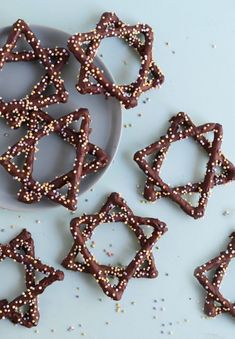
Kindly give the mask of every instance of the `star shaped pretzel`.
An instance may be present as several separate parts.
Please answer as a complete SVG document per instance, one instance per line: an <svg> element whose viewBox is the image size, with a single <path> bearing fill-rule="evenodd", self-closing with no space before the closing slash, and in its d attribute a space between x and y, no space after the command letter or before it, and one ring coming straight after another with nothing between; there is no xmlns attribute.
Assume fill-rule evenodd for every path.
<svg viewBox="0 0 235 339"><path fill-rule="evenodd" d="M65 89L64 82L60 76L61 69L67 62L69 55L67 50L62 48L52 49L42 47L40 42L30 28L23 20L19 19L12 27L6 42L4 46L0 50L0 69L2 69L6 62L32 61L37 60L40 62L45 69L45 74L26 97L19 100L13 100L9 102L5 102L1 97L0 104L0 115L6 118L7 122L13 127L20 127L27 117L27 112L36 108L46 107L49 105L60 102L66 102L68 97L68 93ZM31 51L15 52L14 49L18 41L23 34L32 49ZM48 95L44 93L48 85L52 85L56 93ZM56 62L52 59L56 59Z"/></svg>
<svg viewBox="0 0 235 339"><path fill-rule="evenodd" d="M75 271L85 272L93 275L105 294L109 297L115 300L120 300L129 281L132 277L139 278L155 278L158 273L156 269L152 252L152 248L159 238L167 231L166 224L157 219L135 216L132 211L118 193L113 193L108 197L107 201L97 214L91 215L84 215L72 220L70 226L71 232L74 239L74 243L72 247L62 264L66 268ZM115 223L122 222L129 226L136 236L141 248L135 255L134 259L125 267L121 266L114 266L99 264L86 245L87 240L91 238L94 231L100 224L107 223ZM147 225L153 228L152 234L148 237L145 235L141 225ZM109 277L114 277L118 279L118 284L110 284ZM79 262L76 258L79 253L82 257L84 262ZM112 212L113 209L118 207L121 212ZM86 227L81 231L81 225Z"/></svg>
<svg viewBox="0 0 235 339"><path fill-rule="evenodd" d="M81 178L85 178L87 175L95 173L106 167L109 162L109 157L105 151L96 145L89 142L88 145L88 150L84 162L82 170ZM38 130L40 126L40 123L45 123L49 124L53 122L54 119L47 113L40 110L35 111L37 112L30 112L30 118L28 124L29 129L34 130ZM38 194L33 190L28 189L27 186L22 185L18 195L19 200L23 202L28 203L39 202L42 197L41 193ZM74 145L74 140L76 140L76 131L68 127L65 127L57 132L59 136L70 143L70 144ZM64 176L56 177L49 185L55 190L60 188L64 186L68 180L68 178L72 178L73 174L73 170L72 170ZM24 166L26 171L32 176L33 171L34 157L34 152L32 149L31 154L27 155L26 161Z"/></svg>
<svg viewBox="0 0 235 339"><path fill-rule="evenodd" d="M26 288L24 292L13 300L9 301L5 299L0 301L0 319L7 319L16 324L19 324L29 328L38 324L40 315L38 305L38 296L43 293L48 286L58 280L63 280L64 276L63 272L42 263L39 259L35 258L34 243L30 233L25 228L21 233L8 244L0 244L0 263L7 258L8 258L24 266L25 272L25 282ZM39 272L46 276L39 281L36 280L36 272ZM24 311L24 306L28 306L28 310Z"/></svg>
<svg viewBox="0 0 235 339"><path fill-rule="evenodd" d="M170 120L170 126L166 134L157 141L151 144L145 148L135 153L134 159L147 176L144 192L144 196L148 201L153 201L162 197L168 197L180 206L184 212L196 219L202 217L204 214L209 196L213 187L217 185L221 185L235 179L235 167L221 152L221 148L223 133L222 125L215 123L209 123L198 126L194 125L187 114L180 112ZM203 182L192 183L188 183L183 186L172 187L162 180L160 173L161 167L166 157L168 149L173 142L174 142L192 137L206 152L209 158ZM193 206L181 195L199 193L200 195L197 207ZM213 142L209 141L204 135L209 132L213 132ZM154 155L154 159L151 164L145 158L150 155ZM218 168L222 169L221 173L217 173Z"/></svg>
<svg viewBox="0 0 235 339"><path fill-rule="evenodd" d="M72 210L76 210L77 194L79 190L79 186L82 175L83 167L85 158L88 152L88 138L90 130L90 117L87 109L81 109L62 117L57 120L53 120L45 124L40 128L33 130L29 130L27 134L17 143L8 149L0 158L0 163L13 178L19 181L22 185L30 191L35 192L37 196L45 196L54 202L58 203ZM52 133L63 134L65 139L75 147L76 155L72 170L62 175L59 182L59 178L55 179L57 186L54 181L41 183L40 183L33 178L33 164L35 155L36 147L40 139ZM78 121L81 120L81 124L78 132L74 133L72 137L67 136L65 129L75 121ZM25 154L25 163L22 169L15 163L13 159L21 154ZM67 195L60 193L58 188L63 186L67 186Z"/></svg>
<svg viewBox="0 0 235 339"><path fill-rule="evenodd" d="M124 23L113 13L106 12L102 14L101 18L95 29L87 33L78 33L72 36L68 41L68 48L74 55L81 64L79 78L76 87L81 94L96 94L103 93L107 96L111 96L115 97L128 109L137 105L139 96L144 92L151 88L158 87L163 83L164 77L160 70L154 62L152 55L152 51L154 34L150 26L143 24L139 24L131 26ZM102 40L111 37L117 37L126 41L129 46L134 48L139 55L141 64L137 79L129 85L118 85L112 82L107 78L102 69L96 66L95 61L96 54ZM144 36L144 42L141 41L140 35ZM90 80L92 77L94 81Z"/></svg>
<svg viewBox="0 0 235 339"><path fill-rule="evenodd" d="M228 298L225 298L219 290L222 283L223 278L229 265L231 261L235 256L235 231L230 236L230 241L228 245L226 250L222 252L216 257L206 263L195 269L194 275L202 286L204 287L207 293L205 302L204 306L204 310L205 314L211 317L214 317L222 313L229 313L235 317L235 303L231 302ZM207 273L214 270L216 270L211 280L207 277Z"/></svg>

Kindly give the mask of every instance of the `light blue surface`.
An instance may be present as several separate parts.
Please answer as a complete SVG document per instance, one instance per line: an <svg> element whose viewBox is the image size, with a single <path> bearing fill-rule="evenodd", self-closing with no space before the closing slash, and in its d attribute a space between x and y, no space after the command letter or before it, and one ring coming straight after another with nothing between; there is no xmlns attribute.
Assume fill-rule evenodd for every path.
<svg viewBox="0 0 235 339"><path fill-rule="evenodd" d="M14 1L1 2L1 26L8 26L21 16L30 23L55 27L71 33L92 29L103 11L114 11L127 23L145 22L151 25L156 33L154 54L166 77L165 83L160 91L152 91L143 95L137 108L123 112L124 124L133 126L124 128L120 148L113 165L94 189L81 197L77 215L86 212L95 212L110 191L120 191L137 214L159 218L168 224L169 231L159 242L159 251L155 254L160 276L154 280L132 280L129 285L120 304L125 313L115 313L116 303L103 296L96 284L89 276L65 271L65 280L50 287L40 299L41 320L37 330L15 327L8 321L0 321L0 339L55 338L82 338L82 332L88 339L117 339L121 338L150 339L172 336L176 339L188 338L195 339L229 339L234 336L235 320L227 314L211 320L205 319L202 310L204 292L193 277L194 268L214 256L226 246L229 233L234 230L235 205L234 201L235 183L214 189L204 218L194 221L169 201L163 200L155 204L144 204L136 186L144 183L144 177L132 160L134 152L156 139L166 130L168 118L180 110L188 112L195 123L216 122L223 124L224 130L223 152L235 163L234 145L235 141L234 127L235 123L234 101L235 85L235 1L204 0L192 1L185 0L107 1L103 0L83 1L45 1ZM71 245L71 239L68 228L72 215L61 208L45 212L17 213L2 210L0 227L6 230L1 233L1 242L8 241L24 227L31 231L36 243L36 253L44 261L57 267ZM175 172L182 171L183 177L193 169L193 160L198 154L194 148L182 143L182 149L174 147L182 162L182 167L173 152L169 153L168 166L166 175L170 182L175 180ZM119 58L118 51L104 46L103 50L104 60L118 80L122 71L126 79L133 76L123 61L132 62L131 55L125 53ZM3 292L2 287L7 282L4 292L14 297L19 276L10 267L2 264L0 268L0 298ZM114 232L110 232L113 253L133 241L129 237L125 240L125 229L116 227ZM97 248L107 248L109 241L101 230L96 239ZM234 273L227 277L226 291L231 295ZM194 178L200 175L200 169L204 161L198 160L198 171L193 171ZM227 209L231 212L227 217L221 214ZM142 102L146 97L151 98L146 105ZM66 331L71 326L75 326L73 331Z"/></svg>

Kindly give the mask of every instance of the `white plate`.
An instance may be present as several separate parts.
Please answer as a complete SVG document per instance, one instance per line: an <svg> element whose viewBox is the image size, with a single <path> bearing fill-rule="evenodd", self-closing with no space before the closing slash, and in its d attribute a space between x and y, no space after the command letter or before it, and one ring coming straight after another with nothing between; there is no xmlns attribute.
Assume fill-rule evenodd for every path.
<svg viewBox="0 0 235 339"><path fill-rule="evenodd" d="M63 69L62 76L65 81L65 85L70 94L68 102L65 104L53 105L46 109L54 118L57 118L71 112L75 109L85 107L89 109L92 120L91 126L92 130L90 141L102 148L106 151L112 160L116 153L121 133L122 120L120 104L113 98L106 99L103 95L81 95L75 90L75 85L79 71L79 63L71 54L68 64ZM60 174L67 172L71 167L73 163L74 155L73 147L54 135L42 139L39 144L39 150L35 164L34 178L40 181L49 180ZM38 62L20 62L5 64L0 74L0 97L8 101L14 98L18 99L25 96L40 77L45 72ZM19 202L16 195L20 186L1 166L0 171L0 206L4 208L15 210L28 210L58 206L45 198L39 203L29 205ZM32 25L31 28L40 40L43 47L66 47L69 34L55 29L41 26ZM0 121L0 153L5 152L8 146L13 145L26 132L24 128L16 130L11 130L6 124L2 118ZM82 179L79 196L93 186L101 177L107 168ZM4 44L10 28L8 27L0 30L0 47ZM103 69L106 75L112 80L112 76L100 59L97 56L96 64ZM27 45L22 39L17 46L18 50L24 49Z"/></svg>

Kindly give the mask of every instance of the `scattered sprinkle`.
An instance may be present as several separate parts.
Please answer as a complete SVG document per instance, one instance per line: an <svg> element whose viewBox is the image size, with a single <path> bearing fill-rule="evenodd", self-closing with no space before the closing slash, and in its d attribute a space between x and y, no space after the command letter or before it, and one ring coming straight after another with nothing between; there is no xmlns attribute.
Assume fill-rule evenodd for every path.
<svg viewBox="0 0 235 339"><path fill-rule="evenodd" d="M67 328L67 332L68 330L70 332L75 330L75 327L74 326L70 326Z"/></svg>
<svg viewBox="0 0 235 339"><path fill-rule="evenodd" d="M91 248L95 248L96 244L95 241L92 241L91 244Z"/></svg>
<svg viewBox="0 0 235 339"><path fill-rule="evenodd" d="M116 303L116 312L119 313L120 313L121 309L121 307L119 303Z"/></svg>

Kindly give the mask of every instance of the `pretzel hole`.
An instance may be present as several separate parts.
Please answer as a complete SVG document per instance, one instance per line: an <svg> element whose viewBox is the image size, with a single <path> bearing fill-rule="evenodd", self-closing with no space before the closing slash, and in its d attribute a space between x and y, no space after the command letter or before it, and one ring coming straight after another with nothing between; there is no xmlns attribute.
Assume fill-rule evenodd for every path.
<svg viewBox="0 0 235 339"><path fill-rule="evenodd" d="M26 160L26 156L28 156L24 153L22 153L16 156L11 160L13 160L12 162L21 170L25 169L24 168L24 167Z"/></svg>
<svg viewBox="0 0 235 339"><path fill-rule="evenodd" d="M91 154L87 154L85 158L84 167L85 168L89 167L89 165L91 165L97 158L95 155Z"/></svg>
<svg viewBox="0 0 235 339"><path fill-rule="evenodd" d="M74 147L64 140L59 136L54 133L44 137L40 140L37 146L39 150L35 155L36 161L34 162L34 166L33 177L41 183L46 182L53 180L56 176L60 176L70 171L73 167L74 162L76 155ZM66 188L66 184L65 186L60 188L61 192Z"/></svg>
<svg viewBox="0 0 235 339"><path fill-rule="evenodd" d="M24 266L8 258L5 259L5 260L0 263L0 275L1 279L0 292L0 300L2 299L6 299L10 301L20 295L24 292L26 287L25 284L25 273Z"/></svg>
<svg viewBox="0 0 235 339"><path fill-rule="evenodd" d="M25 35L22 33L21 37L18 38L16 45L13 50L13 52L31 51L32 51L32 48L26 39Z"/></svg>
<svg viewBox="0 0 235 339"><path fill-rule="evenodd" d="M145 160L149 163L147 164L153 164L156 157L162 156L161 155L162 153L163 155L162 150L159 151L155 153L152 153L148 155L145 156Z"/></svg>
<svg viewBox="0 0 235 339"><path fill-rule="evenodd" d="M214 132L212 131L210 132L204 133L203 135L208 141L212 142L214 139Z"/></svg>
<svg viewBox="0 0 235 339"><path fill-rule="evenodd" d="M181 197L182 198L188 202L191 206L196 207L198 206L198 204L200 197L200 193L196 192L191 192L193 193L182 194Z"/></svg>
<svg viewBox="0 0 235 339"><path fill-rule="evenodd" d="M205 274L210 281L212 281L213 278L216 272L217 268L218 267L214 268L213 268L205 273Z"/></svg>
<svg viewBox="0 0 235 339"><path fill-rule="evenodd" d="M170 147L164 160L160 171L162 180L170 186L173 187L181 186L185 185L189 183L202 182L204 178L206 171L206 167L208 160L208 155L206 151L196 143L191 137L171 143Z"/></svg>
<svg viewBox="0 0 235 339"><path fill-rule="evenodd" d="M214 301L214 307L221 308L221 303L217 301Z"/></svg>
<svg viewBox="0 0 235 339"><path fill-rule="evenodd" d="M139 74L139 70L141 65L140 60L140 56L133 47L129 46L129 44L122 39L118 37L110 37L110 38L102 40L100 46L98 50L97 55L103 55L102 60L104 60L105 64L114 76L116 85L120 85L129 84L136 81L137 77ZM95 65L102 69L102 65L98 64L96 59L94 61Z"/></svg>
<svg viewBox="0 0 235 339"><path fill-rule="evenodd" d="M69 183L64 183L66 184L62 184L64 185L60 187L56 187L56 192L60 194L60 196L64 197L64 199L68 199L67 198L68 191L71 186Z"/></svg>
<svg viewBox="0 0 235 339"><path fill-rule="evenodd" d="M109 224L111 223L105 223L98 225L93 233L92 237L86 243L89 249L89 250L99 263L106 265L118 266L127 266L134 257L136 253L140 248L139 242L131 227L120 222Z"/></svg>
<svg viewBox="0 0 235 339"><path fill-rule="evenodd" d="M76 257L76 262L79 263L84 264L85 262L84 258L81 253L78 253Z"/></svg>
<svg viewBox="0 0 235 339"><path fill-rule="evenodd" d="M0 83L1 92L1 96L4 101L10 101L14 99L18 100L25 97L30 94L34 87L41 79L41 78L45 72L41 64L37 61L24 62L18 61L20 62L6 62L1 72Z"/></svg>
<svg viewBox="0 0 235 339"><path fill-rule="evenodd" d="M113 206L111 210L110 208L109 214L111 215L118 214L122 214L126 211L119 206Z"/></svg>
<svg viewBox="0 0 235 339"><path fill-rule="evenodd" d="M1 95L4 101L10 101L14 99L18 100L30 94L34 87L41 79L42 75L45 75L45 69L38 60L33 61L10 61L5 63L1 73L0 81ZM22 33L21 37L18 38L17 43L12 52L25 52L34 53L32 48L26 39L24 34ZM49 58L53 64L57 63L58 59L55 55L49 54ZM1 40L1 44L4 44L6 37L4 36Z"/></svg>
<svg viewBox="0 0 235 339"><path fill-rule="evenodd" d="M94 85L98 85L99 87L97 80L91 75L89 75L88 78L88 86L89 84Z"/></svg>
<svg viewBox="0 0 235 339"><path fill-rule="evenodd" d="M87 53L90 46L90 43L89 42L85 42L81 44L81 48L83 49L85 53Z"/></svg>
<svg viewBox="0 0 235 339"><path fill-rule="evenodd" d="M55 86L51 83L50 82L42 93L43 96L45 97L52 96L52 95L56 94Z"/></svg>
<svg viewBox="0 0 235 339"><path fill-rule="evenodd" d="M144 44L146 39L145 40L145 35L142 33L140 33L136 35L136 38L143 44Z"/></svg>
<svg viewBox="0 0 235 339"><path fill-rule="evenodd" d="M149 262L146 260L140 265L139 270L141 271L145 270L149 268Z"/></svg>
<svg viewBox="0 0 235 339"><path fill-rule="evenodd" d="M187 126L183 124L180 124L177 129L177 133L181 133L185 131L186 129L187 131Z"/></svg>
<svg viewBox="0 0 235 339"><path fill-rule="evenodd" d="M26 255L26 250L24 248L20 247L16 249L15 252L20 255L24 255L22 256Z"/></svg>
<svg viewBox="0 0 235 339"><path fill-rule="evenodd" d="M152 72L150 71L148 74L147 80L148 82L152 82L154 79L155 81L156 75Z"/></svg>
<svg viewBox="0 0 235 339"><path fill-rule="evenodd" d="M30 308L29 304L25 304L20 307L16 309L19 311L17 312L22 313L20 314L26 317L28 315Z"/></svg>
<svg viewBox="0 0 235 339"><path fill-rule="evenodd" d="M105 28L107 30L113 30L117 27L116 26L114 22L111 22L107 24L106 23Z"/></svg>
<svg viewBox="0 0 235 339"><path fill-rule="evenodd" d="M119 280L118 277L112 276L113 275L108 275L107 278L110 284L110 285L115 286L117 286L119 284Z"/></svg>
<svg viewBox="0 0 235 339"><path fill-rule="evenodd" d="M151 237L154 230L154 228L152 226L148 225L140 225L141 228L146 238L150 238Z"/></svg>
<svg viewBox="0 0 235 339"><path fill-rule="evenodd" d="M38 271L34 271L36 283L37 283L43 279L47 276L49 275L43 272Z"/></svg>
<svg viewBox="0 0 235 339"><path fill-rule="evenodd" d="M218 165L219 166L214 167L214 171L216 176L221 176L224 172L224 171L223 167Z"/></svg>

